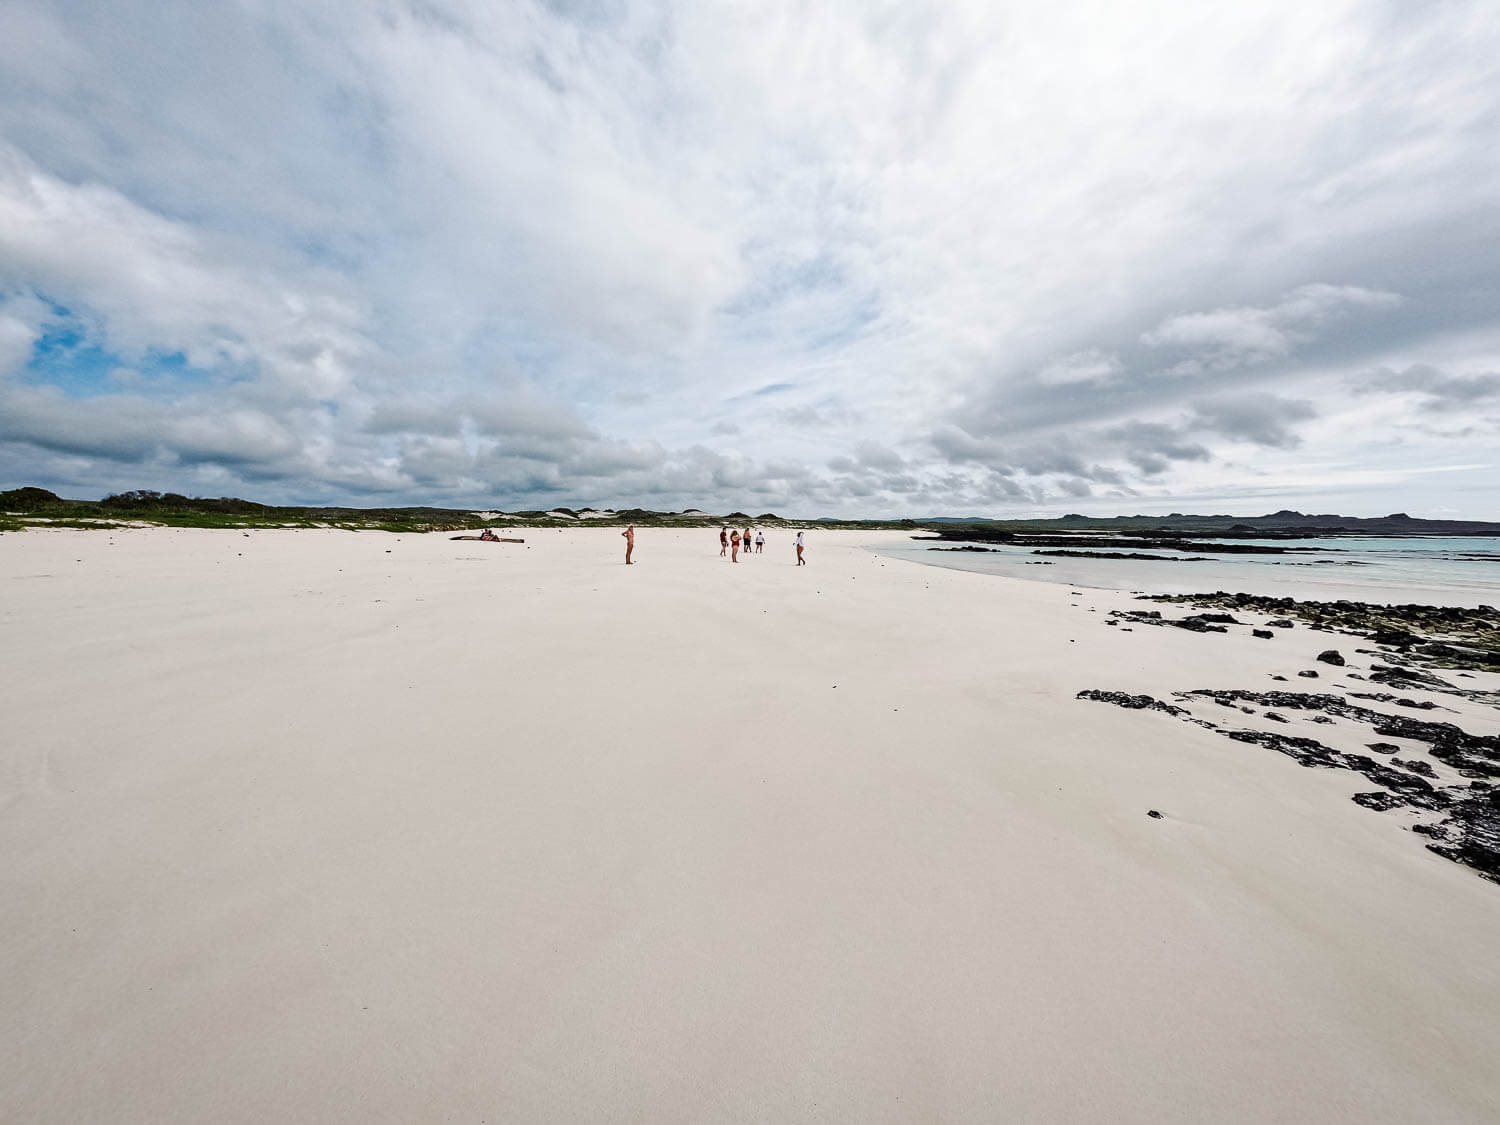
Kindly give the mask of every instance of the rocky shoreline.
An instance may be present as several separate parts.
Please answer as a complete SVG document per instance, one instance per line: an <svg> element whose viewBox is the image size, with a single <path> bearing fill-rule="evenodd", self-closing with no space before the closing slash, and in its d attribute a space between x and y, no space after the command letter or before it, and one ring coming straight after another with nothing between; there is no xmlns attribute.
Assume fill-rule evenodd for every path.
<svg viewBox="0 0 1500 1125"><path fill-rule="evenodd" d="M1155 710L1208 729L1234 741L1273 749L1306 767L1350 770L1379 788L1351 796L1362 807L1383 812L1401 810L1416 817L1409 827L1432 852L1471 868L1486 879L1500 884L1500 736L1474 734L1451 722L1375 709L1370 702L1426 715L1455 708L1389 691L1358 691L1338 684L1339 691L1305 692L1204 687L1173 691L1170 700L1099 689L1080 690L1076 697L1133 710ZM1393 606L1351 601L1321 602L1218 592L1210 594L1149 596L1140 600L1192 607L1200 612L1168 617L1159 610L1112 610L1104 624L1177 628L1200 633L1227 633L1236 626L1266 640L1301 623L1308 629L1360 638L1373 646L1356 648L1354 664L1337 648L1326 649L1314 660L1326 669L1304 668L1296 676L1314 681L1326 675L1500 708L1500 691L1458 685L1438 672L1474 679L1500 671L1500 614L1492 607ZM1318 738L1292 733L1294 722L1364 727L1363 753L1337 749ZM1242 620L1237 614L1276 614L1266 621ZM1235 714L1229 723L1219 716L1225 711Z"/></svg>

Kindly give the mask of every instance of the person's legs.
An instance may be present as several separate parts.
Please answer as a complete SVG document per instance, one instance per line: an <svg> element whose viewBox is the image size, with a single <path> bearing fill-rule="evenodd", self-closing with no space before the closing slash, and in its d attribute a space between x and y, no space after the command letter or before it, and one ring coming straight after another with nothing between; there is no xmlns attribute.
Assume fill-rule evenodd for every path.
<svg viewBox="0 0 1500 1125"><path fill-rule="evenodd" d="M625 561L626 565L632 565L631 557L633 550L633 543L627 542Z"/></svg>

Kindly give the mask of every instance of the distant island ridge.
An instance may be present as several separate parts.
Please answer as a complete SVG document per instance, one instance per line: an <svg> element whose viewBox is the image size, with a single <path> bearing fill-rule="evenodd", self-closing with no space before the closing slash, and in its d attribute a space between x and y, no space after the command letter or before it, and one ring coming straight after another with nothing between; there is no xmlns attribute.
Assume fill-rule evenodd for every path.
<svg viewBox="0 0 1500 1125"><path fill-rule="evenodd" d="M373 507L269 505L234 497L204 498L141 489L115 493L98 500L68 499L40 487L26 486L0 492L0 531L16 531L30 525L101 527L134 521L179 526L323 526L415 532L512 525L575 526L580 523L697 526L747 522L762 525L927 531L943 539L1002 542L1012 533L1080 533L1187 538L1314 538L1336 536L1500 536L1500 522L1430 519L1399 512L1377 517L1311 514L1285 509L1259 516L1194 514L1091 516L1074 513L1043 519L936 516L890 519L819 517L811 519L785 518L770 512L754 515L739 511L716 515L692 507L671 513L638 508L611 509L559 507L518 511L422 506Z"/></svg>

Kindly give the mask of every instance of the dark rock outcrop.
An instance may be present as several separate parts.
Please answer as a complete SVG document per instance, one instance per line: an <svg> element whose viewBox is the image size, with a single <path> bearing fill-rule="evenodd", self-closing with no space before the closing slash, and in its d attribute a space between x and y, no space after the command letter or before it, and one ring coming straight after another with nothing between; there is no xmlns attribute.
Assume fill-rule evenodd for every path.
<svg viewBox="0 0 1500 1125"><path fill-rule="evenodd" d="M1140 710L1157 710L1176 716L1189 714L1186 709L1160 701L1149 695L1134 695L1126 693L1087 689L1077 693L1076 698L1108 703L1127 709Z"/></svg>

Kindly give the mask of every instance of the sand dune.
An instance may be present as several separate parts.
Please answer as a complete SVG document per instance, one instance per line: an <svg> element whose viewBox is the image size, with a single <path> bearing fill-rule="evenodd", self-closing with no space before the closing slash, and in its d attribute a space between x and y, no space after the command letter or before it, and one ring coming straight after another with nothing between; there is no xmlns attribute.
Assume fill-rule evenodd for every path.
<svg viewBox="0 0 1500 1125"><path fill-rule="evenodd" d="M739 566L719 558L715 530L641 531L630 569L616 528L525 531L525 546L334 531L36 531L0 536L1 856L0 1118L17 1121L580 1120L1494 1121L1500 1113L1500 888L1424 849L1399 816L1373 814L1348 800L1363 784L1168 718L1075 700L1083 687L1142 692L1253 686L1306 665L1329 638L1295 630L1275 640L1102 626L1125 597L919 566L870 554L861 533L809 532L809 567L794 568L788 533ZM1470 730L1496 729L1478 707L1459 717Z"/></svg>

